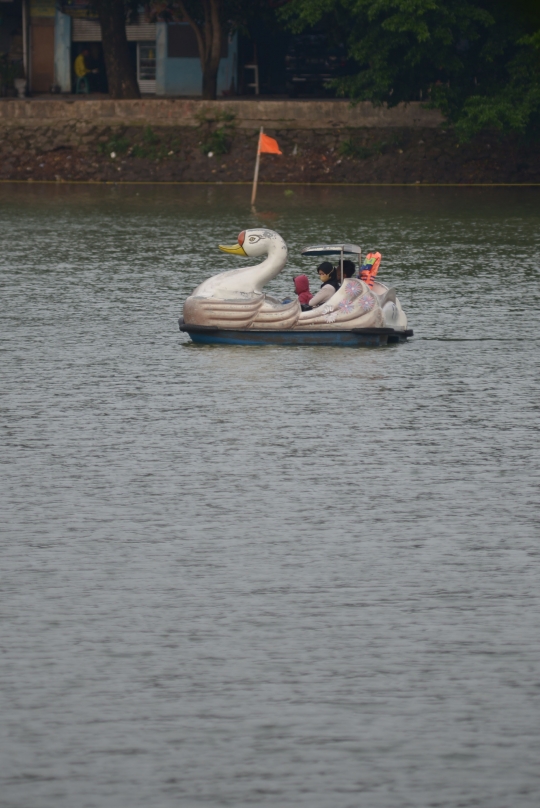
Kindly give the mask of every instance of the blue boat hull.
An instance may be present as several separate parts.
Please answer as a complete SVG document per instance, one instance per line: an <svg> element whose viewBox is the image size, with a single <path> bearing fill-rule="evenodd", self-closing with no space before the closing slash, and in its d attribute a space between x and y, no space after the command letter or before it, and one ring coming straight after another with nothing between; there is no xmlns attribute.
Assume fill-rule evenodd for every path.
<svg viewBox="0 0 540 808"><path fill-rule="evenodd" d="M391 328L375 328L355 329L347 331L299 330L253 330L227 329L214 327L187 325L179 321L180 330L188 334L193 342L199 344L212 344L258 346L272 345L295 346L375 347L404 341L413 334L413 330L403 331L397 331Z"/></svg>

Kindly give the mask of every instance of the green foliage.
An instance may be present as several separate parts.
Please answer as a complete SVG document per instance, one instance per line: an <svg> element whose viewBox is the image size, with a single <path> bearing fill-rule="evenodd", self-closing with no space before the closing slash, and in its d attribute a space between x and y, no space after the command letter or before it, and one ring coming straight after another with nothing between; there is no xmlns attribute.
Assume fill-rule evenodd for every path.
<svg viewBox="0 0 540 808"><path fill-rule="evenodd" d="M98 145L98 152L105 155L112 153L119 155L125 155L130 147L129 141L124 137L113 135L109 141Z"/></svg>
<svg viewBox="0 0 540 808"><path fill-rule="evenodd" d="M341 155L358 159L368 159L373 153L371 149L356 143L354 141L349 139L340 143L338 150Z"/></svg>
<svg viewBox="0 0 540 808"><path fill-rule="evenodd" d="M135 144L132 148L131 152L132 156L140 158L158 159L165 156L168 153L166 147L160 145L159 139L149 125L143 131L142 142Z"/></svg>
<svg viewBox="0 0 540 808"><path fill-rule="evenodd" d="M485 128L524 131L535 127L540 115L539 63L540 41L540 4L527 0L516 0L511 4L501 0L292 0L280 10L281 17L292 30L299 31L316 25L346 42L351 68L348 75L332 82L339 94L357 101L366 100L391 106L404 101L422 100L439 109L454 123L461 139L466 139Z"/></svg>
<svg viewBox="0 0 540 808"><path fill-rule="evenodd" d="M387 153L392 147L400 146L400 137L391 137L383 141L378 141L368 146L365 145L352 138L341 142L338 149L339 153L343 156L350 157L356 159L367 159L376 155Z"/></svg>
<svg viewBox="0 0 540 808"><path fill-rule="evenodd" d="M204 107L195 117L199 121L199 125L205 130L204 138L200 145L201 151L206 154L211 152L217 156L219 156L229 153L236 128L236 115L227 111L212 111Z"/></svg>
<svg viewBox="0 0 540 808"><path fill-rule="evenodd" d="M231 145L231 140L227 131L223 128L219 128L209 133L207 138L201 144L201 150L204 154L211 152L219 156L229 153Z"/></svg>
<svg viewBox="0 0 540 808"><path fill-rule="evenodd" d="M113 152L117 157L124 156L145 159L158 160L177 155L182 143L176 137L157 135L150 126L146 126L140 135L131 141L124 135L117 133L113 134L106 142L98 145L98 152L104 155L109 155Z"/></svg>
<svg viewBox="0 0 540 808"><path fill-rule="evenodd" d="M476 94L467 98L456 120L455 128L461 141L468 140L480 130L516 131L523 134L539 126L540 122L540 30L533 35L524 37L519 42L520 47L508 66L508 81L497 90L485 95Z"/></svg>

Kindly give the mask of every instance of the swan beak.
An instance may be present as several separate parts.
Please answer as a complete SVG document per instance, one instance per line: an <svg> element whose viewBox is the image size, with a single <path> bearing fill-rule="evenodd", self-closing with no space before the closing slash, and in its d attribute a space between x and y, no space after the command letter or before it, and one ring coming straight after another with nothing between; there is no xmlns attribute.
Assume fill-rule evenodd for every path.
<svg viewBox="0 0 540 808"><path fill-rule="evenodd" d="M227 253L242 256L247 257L247 253L245 252L243 248L240 244L237 244L232 246L218 245L220 250Z"/></svg>

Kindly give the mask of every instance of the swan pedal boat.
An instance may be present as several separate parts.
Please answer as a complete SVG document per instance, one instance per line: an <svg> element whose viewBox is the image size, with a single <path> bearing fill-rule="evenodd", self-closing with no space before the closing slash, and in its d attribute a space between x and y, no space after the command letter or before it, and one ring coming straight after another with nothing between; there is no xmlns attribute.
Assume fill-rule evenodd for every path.
<svg viewBox="0 0 540 808"><path fill-rule="evenodd" d="M297 299L286 304L263 292L264 285L279 275L285 266L288 253L285 241L277 232L263 228L242 231L235 246L218 245L223 252L244 257L267 257L260 263L223 272L209 278L199 285L184 302L183 317L179 321L180 330L187 333L194 343L240 345L277 345L378 346L405 341L414 331L407 329L407 318L393 289L375 280L372 288L358 278L345 278L339 289L325 304L303 312ZM341 266L345 254L361 259L361 248L352 244L306 246L301 253L306 256L340 256Z"/></svg>

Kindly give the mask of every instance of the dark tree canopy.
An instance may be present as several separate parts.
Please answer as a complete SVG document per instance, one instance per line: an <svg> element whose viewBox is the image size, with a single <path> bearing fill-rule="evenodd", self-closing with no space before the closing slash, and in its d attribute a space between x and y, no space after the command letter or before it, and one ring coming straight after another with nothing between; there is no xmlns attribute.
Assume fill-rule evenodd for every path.
<svg viewBox="0 0 540 808"><path fill-rule="evenodd" d="M439 108L455 125L461 137L466 138L485 128L524 131L540 124L540 4L535 0L518 0L511 4L503 0L290 0L280 11L283 21L293 30L299 31L319 24L346 43L352 66L348 76L334 81L338 92L355 100L365 100L392 105L402 101L423 100Z"/></svg>

